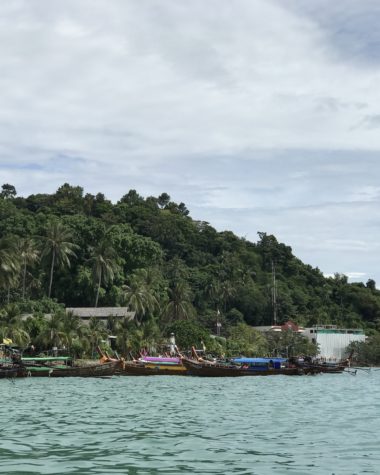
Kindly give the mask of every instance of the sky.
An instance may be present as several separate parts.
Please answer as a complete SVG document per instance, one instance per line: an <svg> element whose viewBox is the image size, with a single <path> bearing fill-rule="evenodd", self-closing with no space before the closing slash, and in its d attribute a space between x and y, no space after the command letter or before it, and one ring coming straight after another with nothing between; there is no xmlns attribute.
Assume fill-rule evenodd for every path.
<svg viewBox="0 0 380 475"><path fill-rule="evenodd" d="M103 192L114 203L132 188L145 197L167 192L175 202L185 202L193 219L207 221L219 231L227 230L256 243L258 231L276 235L278 240L290 246L297 257L328 275L343 273L353 281L380 280L380 28L380 2L376 0L191 0L14 0L0 3L0 182L13 184L21 196L37 193L53 193L63 182L82 186L87 193Z"/></svg>

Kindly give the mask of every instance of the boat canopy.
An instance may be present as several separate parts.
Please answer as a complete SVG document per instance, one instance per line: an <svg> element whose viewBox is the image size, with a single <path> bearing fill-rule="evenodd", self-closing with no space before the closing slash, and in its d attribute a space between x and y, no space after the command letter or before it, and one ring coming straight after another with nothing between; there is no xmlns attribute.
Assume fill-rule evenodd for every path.
<svg viewBox="0 0 380 475"><path fill-rule="evenodd" d="M233 363L250 364L254 363L258 364L259 363L266 364L270 362L271 361L274 363L282 363L287 361L287 359L285 358L274 357L272 358L250 358L242 357L240 358L236 358L232 359Z"/></svg>
<svg viewBox="0 0 380 475"><path fill-rule="evenodd" d="M22 361L29 362L34 361L39 362L43 362L62 361L67 361L71 359L71 357L22 357Z"/></svg>
<svg viewBox="0 0 380 475"><path fill-rule="evenodd" d="M177 357L154 357L144 356L146 357L141 357L139 360L143 362L163 363L170 363L177 364L181 364L181 359Z"/></svg>

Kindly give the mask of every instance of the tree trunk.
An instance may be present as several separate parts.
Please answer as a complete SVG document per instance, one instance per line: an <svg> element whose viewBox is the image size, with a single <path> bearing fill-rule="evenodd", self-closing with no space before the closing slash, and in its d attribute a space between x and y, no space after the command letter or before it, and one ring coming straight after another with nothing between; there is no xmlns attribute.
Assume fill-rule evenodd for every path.
<svg viewBox="0 0 380 475"><path fill-rule="evenodd" d="M53 250L51 266L50 275L49 289L48 294L49 299L51 296L52 284L53 280L53 276L55 260L55 250Z"/></svg>
<svg viewBox="0 0 380 475"><path fill-rule="evenodd" d="M11 303L10 302L10 285L8 285L7 298L7 304Z"/></svg>
<svg viewBox="0 0 380 475"><path fill-rule="evenodd" d="M98 283L96 296L95 303L95 307L97 307L98 303L99 294L100 290L102 274L102 273L101 269L99 275L99 279Z"/></svg>

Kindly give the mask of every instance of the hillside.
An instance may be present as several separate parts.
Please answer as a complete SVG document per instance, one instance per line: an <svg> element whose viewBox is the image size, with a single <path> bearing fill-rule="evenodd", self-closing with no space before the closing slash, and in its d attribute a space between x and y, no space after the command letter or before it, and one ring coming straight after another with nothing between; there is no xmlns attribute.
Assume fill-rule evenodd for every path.
<svg viewBox="0 0 380 475"><path fill-rule="evenodd" d="M337 274L334 278L325 278L320 270L302 262L293 255L291 247L278 241L274 236L259 231L258 241L254 243L238 237L229 231L217 232L209 223L197 221L191 217L184 203L173 203L165 192L158 197L144 198L132 189L114 204L102 194L84 194L82 187L65 184L53 194L37 194L26 197L18 197L13 186L3 185L0 201L0 254L1 259L0 280L0 300L3 306L16 301L25 308L50 297L68 307L83 306L117 306L127 304L136 311L139 322L150 321L153 317L160 328L181 320L192 319L214 333L217 315L222 325L222 336L239 323L254 325L271 325L275 314L279 323L290 319L304 326L316 324L335 324L347 327L362 327L371 332L378 328L380 316L380 294L373 280L364 283L348 283L346 276ZM273 275L276 279L276 302L275 309L273 303ZM8 261L12 253L18 256L18 262Z"/></svg>

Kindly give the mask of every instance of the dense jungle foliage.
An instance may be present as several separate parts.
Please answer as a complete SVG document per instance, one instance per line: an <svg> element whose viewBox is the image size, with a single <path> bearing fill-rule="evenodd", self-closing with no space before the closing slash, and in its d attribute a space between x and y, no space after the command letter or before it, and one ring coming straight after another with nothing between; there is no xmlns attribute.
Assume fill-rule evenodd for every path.
<svg viewBox="0 0 380 475"><path fill-rule="evenodd" d="M84 194L82 187L65 184L53 194L38 194L19 198L13 185L4 184L0 197L0 337L8 337L24 345L32 343L43 347L64 342L73 351L89 353L108 331L118 334L119 351L126 351L143 346L159 345L174 328L182 344L203 340L220 352L270 353L279 342L270 342L250 327L258 325L272 325L275 311L279 323L291 320L303 326L322 324L364 328L371 337L365 348L379 342L380 318L380 294L373 279L364 283L349 283L346 276L337 274L332 278L326 278L319 269L303 263L293 255L291 247L277 241L276 237L260 231L256 244L238 237L229 231L217 232L209 223L192 219L184 203L173 203L168 194L144 198L132 189L114 204L102 194ZM136 321L110 321L108 330L94 320L84 330L75 318L65 313L63 307L125 306L136 312ZM273 281L274 269L276 278L276 304L273 306ZM216 322L221 324L219 337L210 340L210 334L216 334ZM290 344L299 351L306 343L302 340ZM34 317L21 322L22 313L33 313ZM42 313L53 313L53 318L47 323ZM314 348L302 348L311 353Z"/></svg>

